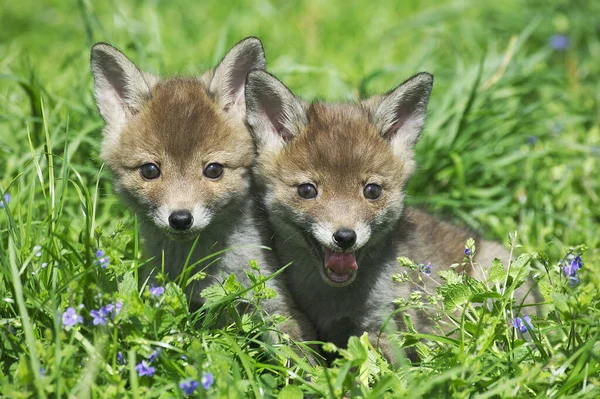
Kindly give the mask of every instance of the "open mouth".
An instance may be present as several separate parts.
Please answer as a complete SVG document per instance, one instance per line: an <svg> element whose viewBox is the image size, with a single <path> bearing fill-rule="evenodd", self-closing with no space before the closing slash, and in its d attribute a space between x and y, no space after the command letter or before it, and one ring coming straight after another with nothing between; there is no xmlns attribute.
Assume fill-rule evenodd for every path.
<svg viewBox="0 0 600 399"><path fill-rule="evenodd" d="M326 280L330 285L339 287L349 285L355 280L358 267L354 252L341 252L333 251L327 248L323 248L325 256L324 263L324 269L327 280Z"/></svg>

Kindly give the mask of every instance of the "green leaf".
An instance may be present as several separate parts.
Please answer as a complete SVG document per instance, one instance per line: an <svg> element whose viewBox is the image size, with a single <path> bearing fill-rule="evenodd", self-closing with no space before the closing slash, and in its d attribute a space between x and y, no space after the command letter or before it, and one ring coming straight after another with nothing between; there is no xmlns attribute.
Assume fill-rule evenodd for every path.
<svg viewBox="0 0 600 399"><path fill-rule="evenodd" d="M555 292L551 292L550 296L552 300L552 304L556 307L557 310L563 313L568 313L570 312L568 303L568 299L567 295Z"/></svg>
<svg viewBox="0 0 600 399"><path fill-rule="evenodd" d="M130 272L125 274L122 281L118 285L118 292L122 295L128 297L133 296L131 295L136 295L137 287L137 283L133 274Z"/></svg>
<svg viewBox="0 0 600 399"><path fill-rule="evenodd" d="M287 385L280 391L277 397L279 399L302 399L304 396L303 391L297 386L291 385Z"/></svg>
<svg viewBox="0 0 600 399"><path fill-rule="evenodd" d="M462 284L448 284L450 285L438 287L438 291L443 297L446 310L450 312L454 310L459 306L467 302L468 302L472 292L470 287L466 285Z"/></svg>
<svg viewBox="0 0 600 399"><path fill-rule="evenodd" d="M530 268L530 263L533 258L535 254L523 254L517 258L517 260L512 263L509 270L509 274L516 282L516 287L518 287L524 283L527 279L529 274Z"/></svg>
<svg viewBox="0 0 600 399"><path fill-rule="evenodd" d="M443 270L438 272L438 273L440 277L441 278L446 281L448 285L458 284L462 284L463 282L462 276L458 274L452 270Z"/></svg>
<svg viewBox="0 0 600 399"><path fill-rule="evenodd" d="M492 263L489 274L489 281L490 281L494 283L499 283L503 282L506 276L506 272L502 263L499 258L495 258Z"/></svg>

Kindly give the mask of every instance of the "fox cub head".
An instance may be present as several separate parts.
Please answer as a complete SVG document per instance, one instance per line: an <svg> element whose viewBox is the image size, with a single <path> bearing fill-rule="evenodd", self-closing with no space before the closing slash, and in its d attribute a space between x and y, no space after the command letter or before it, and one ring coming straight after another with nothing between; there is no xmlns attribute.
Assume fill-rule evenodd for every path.
<svg viewBox="0 0 600 399"><path fill-rule="evenodd" d="M98 43L91 49L91 66L93 74L95 96L99 111L105 122L101 156L114 174L116 189L137 212L173 239L190 239L230 208L234 207L247 196L249 188L249 173L254 157L252 139L244 123L245 110L244 91L246 75L251 69L265 69L265 58L261 42L255 38L247 38L232 48L217 67L198 78L177 78L161 79L140 71L123 53L108 44Z"/></svg>
<svg viewBox="0 0 600 399"><path fill-rule="evenodd" d="M283 241L299 243L318 262L321 275L328 284L339 287L351 284L356 278L361 260L368 258L369 247L383 238L400 218L403 210L404 187L414 169L413 148L419 137L425 120L426 109L433 83L433 76L427 73L417 74L386 95L373 97L359 104L307 104L293 94L278 79L263 71L253 71L248 75L246 89L247 120L258 148L256 171L257 181L262 190L263 203Z"/></svg>

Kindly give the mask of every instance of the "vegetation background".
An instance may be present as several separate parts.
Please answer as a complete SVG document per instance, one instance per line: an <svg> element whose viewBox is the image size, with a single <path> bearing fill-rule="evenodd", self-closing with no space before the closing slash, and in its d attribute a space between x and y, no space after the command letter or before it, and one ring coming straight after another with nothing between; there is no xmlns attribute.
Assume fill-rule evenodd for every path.
<svg viewBox="0 0 600 399"><path fill-rule="evenodd" d="M468 397L580 396L598 398L599 343L600 145L600 2L589 0L512 0L489 2L462 0L385 1L167 1L23 1L0 4L0 194L0 297L0 394L9 397L120 397L124 395L153 397L184 396L182 381L202 383L191 395L290 397L306 394L335 397L429 396ZM385 364L364 340L357 340L331 368L312 367L296 357L291 346L261 344L256 338L268 327L259 320L241 318L226 330L193 328L199 315L188 315L178 286L169 283L161 296L136 288L133 270L142 264L134 215L121 205L98 158L102 124L93 100L88 51L96 41L106 41L123 50L142 69L161 75L195 75L215 65L232 45L250 34L263 40L270 71L281 78L296 94L308 99L352 100L389 90L418 71L432 72L435 80L426 129L417 148L419 168L409 187L409 201L508 244L508 234L518 231L519 252L537 253L538 264L553 269L545 274L561 276L558 261L570 262L582 250L573 246L586 243L580 285L555 287L548 315L534 319L535 330L520 336L506 317L510 297L488 317L484 308L471 307L474 321L494 317L496 329L472 332L456 340L428 337L435 345L418 344L426 362L393 367ZM103 325L93 325L90 310L122 301L124 311ZM241 290L232 282L223 302L206 311L210 314L235 302ZM157 372L145 376L133 367L162 348L159 359L147 359ZM63 318L69 306L84 319L69 329ZM98 263L96 249L104 251L111 265L104 270Z"/></svg>

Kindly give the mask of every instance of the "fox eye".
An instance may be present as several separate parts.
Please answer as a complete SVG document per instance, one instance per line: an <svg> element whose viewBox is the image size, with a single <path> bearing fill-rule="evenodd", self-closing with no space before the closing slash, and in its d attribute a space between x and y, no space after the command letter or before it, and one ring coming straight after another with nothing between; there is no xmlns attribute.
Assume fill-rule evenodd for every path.
<svg viewBox="0 0 600 399"><path fill-rule="evenodd" d="M204 176L205 176L210 179L217 179L222 176L224 168L222 164L216 163L209 163L205 168L203 172Z"/></svg>
<svg viewBox="0 0 600 399"><path fill-rule="evenodd" d="M307 183L303 184L302 184L297 187L297 191L299 196L305 199L311 199L316 197L317 195L317 190L316 188L313 184Z"/></svg>
<svg viewBox="0 0 600 399"><path fill-rule="evenodd" d="M381 197L382 193L382 189L383 190L381 186L377 184L371 183L372 184L368 184L364 187L363 192L364 197L371 200L375 200Z"/></svg>
<svg viewBox="0 0 600 399"><path fill-rule="evenodd" d="M161 174L161 172L159 166L153 163L145 163L147 164L143 164L140 168L140 173L143 178L147 180L153 180L158 178Z"/></svg>

